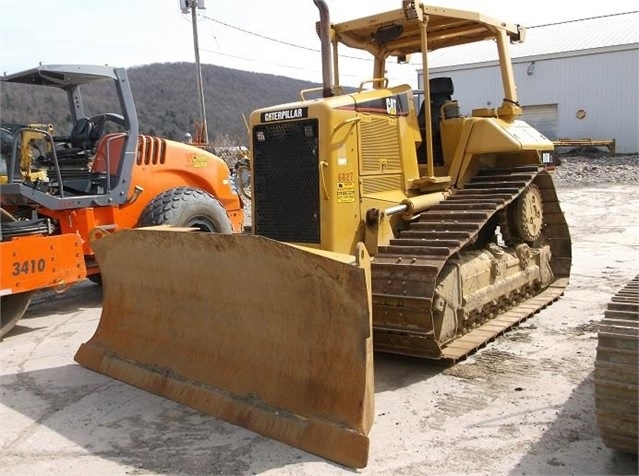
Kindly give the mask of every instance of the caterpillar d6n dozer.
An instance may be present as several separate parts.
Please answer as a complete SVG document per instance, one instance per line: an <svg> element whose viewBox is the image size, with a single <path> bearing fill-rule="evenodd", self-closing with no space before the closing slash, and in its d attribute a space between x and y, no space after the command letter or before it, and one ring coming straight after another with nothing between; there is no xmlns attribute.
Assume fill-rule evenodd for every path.
<svg viewBox="0 0 639 476"><path fill-rule="evenodd" d="M571 263L571 241L550 174L543 167L543 157L554 145L522 120L509 55L509 42L522 40L524 29L471 12L440 8L404 1L400 9L332 25L325 1L313 0L320 12L318 30L322 47L323 87L301 92L299 101L255 111L250 117L252 226L249 234L221 235L166 229L126 230L95 241L94 245L105 281L103 314L95 335L77 351L76 360L82 365L350 467L365 467L368 456L368 434L373 418L373 350L454 363L559 298L568 282ZM500 107L473 110L470 115L460 115L450 78L428 77L428 56L432 50L486 40L496 44L504 100ZM339 85L338 48L341 44L371 53L375 70L357 91L347 92ZM407 85L389 86L384 64L391 56L401 59L420 53L424 68L423 103L418 108L413 90Z"/></svg>

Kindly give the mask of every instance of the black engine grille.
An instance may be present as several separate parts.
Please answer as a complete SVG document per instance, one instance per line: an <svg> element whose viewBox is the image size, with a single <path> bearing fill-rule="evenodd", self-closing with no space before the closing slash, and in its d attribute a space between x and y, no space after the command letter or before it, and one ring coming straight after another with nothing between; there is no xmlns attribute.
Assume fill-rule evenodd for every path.
<svg viewBox="0 0 639 476"><path fill-rule="evenodd" d="M255 181L253 185L255 233L279 241L305 243L319 243L320 239L318 121L314 119L310 120L273 123L256 126L253 130L253 164Z"/></svg>

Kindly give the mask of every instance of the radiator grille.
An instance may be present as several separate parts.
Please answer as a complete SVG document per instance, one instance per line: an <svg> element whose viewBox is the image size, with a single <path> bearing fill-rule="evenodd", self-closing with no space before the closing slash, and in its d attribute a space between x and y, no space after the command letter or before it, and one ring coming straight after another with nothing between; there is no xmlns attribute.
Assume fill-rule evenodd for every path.
<svg viewBox="0 0 639 476"><path fill-rule="evenodd" d="M395 118L386 116L382 117L371 116L369 120L361 122L361 131L362 173L401 172L401 165L400 148L397 119Z"/></svg>
<svg viewBox="0 0 639 476"><path fill-rule="evenodd" d="M253 185L255 200L253 213L256 234L280 241L304 243L320 243L320 237L318 124L317 120L303 120L259 125L253 128L253 164L255 181Z"/></svg>
<svg viewBox="0 0 639 476"><path fill-rule="evenodd" d="M161 138L143 135L140 135L138 141L138 152L136 161L138 165L161 165L165 163L166 153L166 141Z"/></svg>
<svg viewBox="0 0 639 476"><path fill-rule="evenodd" d="M364 195L391 191L402 190L403 187L402 182L402 175L385 175L383 176L374 176L364 177L362 180L362 190Z"/></svg>

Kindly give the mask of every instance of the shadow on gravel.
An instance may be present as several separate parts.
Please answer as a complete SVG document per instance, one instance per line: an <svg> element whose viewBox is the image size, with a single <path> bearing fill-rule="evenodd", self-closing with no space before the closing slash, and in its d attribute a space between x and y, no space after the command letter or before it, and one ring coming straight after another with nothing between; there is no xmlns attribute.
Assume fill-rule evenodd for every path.
<svg viewBox="0 0 639 476"><path fill-rule="evenodd" d="M71 286L62 292L56 292L53 290L42 290L34 294L30 305L26 313L22 319L26 319L46 316L54 314L65 314L73 312L82 308L92 308L101 306L102 300L102 287L88 280L85 280Z"/></svg>
<svg viewBox="0 0 639 476"><path fill-rule="evenodd" d="M45 328L47 326L40 326L36 327L28 320L30 319L50 316L54 314L68 314L88 308L92 308L101 307L102 301L102 287L87 280L71 286L63 292L57 292L49 289L38 291L33 295L31 302L25 314L9 332L6 337L16 336Z"/></svg>
<svg viewBox="0 0 639 476"><path fill-rule="evenodd" d="M212 474L242 474L284 467L292 462L324 461L322 459L203 414L187 407L93 372L78 365L68 365L60 367L0 377L1 403L76 444L93 455L135 468L145 473L193 475ZM5 432L3 436L3 450L11 452L13 443L19 446L13 451L19 452L22 445L29 445L28 436L31 430L10 436ZM63 441L58 449L55 443L46 449L54 459L57 451L63 454L69 451Z"/></svg>
<svg viewBox="0 0 639 476"><path fill-rule="evenodd" d="M67 365L59 367L0 376L0 403L69 440L95 456L135 468L142 472L188 475L217 474L255 474L274 469L281 469L292 464L319 462L331 464L337 469L350 472L350 469L228 423L190 408L76 365ZM442 371L443 367L429 365L422 361L382 354L375 356L376 392L388 391L430 378ZM33 429L4 433L3 452L20 453L22 447L37 443L28 441ZM54 458L58 450L60 454L69 453L68 445L58 439L45 450Z"/></svg>
<svg viewBox="0 0 639 476"><path fill-rule="evenodd" d="M568 475L583 474L594 475L593 469L587 466L588 462L596 459L602 461L602 475L638 475L638 456L607 448L599 437L595 411L595 402L593 378L594 370L575 388L544 435L517 464L516 469L510 472L508 476L533 475ZM597 440L596 457L584 458L581 466L579 466L579 455L584 455L584 447L589 446L582 443ZM558 450L558 441L562 442L560 446L566 449Z"/></svg>
<svg viewBox="0 0 639 476"><path fill-rule="evenodd" d="M375 393L379 393L388 391L392 391L409 386L415 383L425 381L443 372L448 366L441 365L434 361L424 360L397 355L375 352L374 357L374 371Z"/></svg>

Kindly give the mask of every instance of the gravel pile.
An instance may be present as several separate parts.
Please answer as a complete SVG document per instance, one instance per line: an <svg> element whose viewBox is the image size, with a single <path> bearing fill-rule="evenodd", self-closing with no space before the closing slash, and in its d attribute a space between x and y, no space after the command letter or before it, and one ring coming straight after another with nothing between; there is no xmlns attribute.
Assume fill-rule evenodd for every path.
<svg viewBox="0 0 639 476"><path fill-rule="evenodd" d="M553 178L556 185L565 186L585 186L606 184L639 183L639 154L619 155L612 157L605 153L599 154L569 155L557 155L558 163L553 173Z"/></svg>

